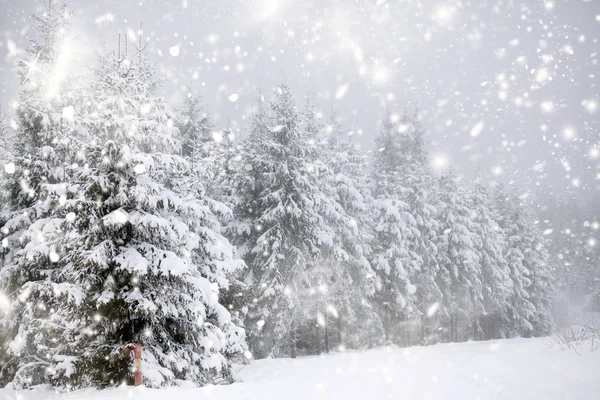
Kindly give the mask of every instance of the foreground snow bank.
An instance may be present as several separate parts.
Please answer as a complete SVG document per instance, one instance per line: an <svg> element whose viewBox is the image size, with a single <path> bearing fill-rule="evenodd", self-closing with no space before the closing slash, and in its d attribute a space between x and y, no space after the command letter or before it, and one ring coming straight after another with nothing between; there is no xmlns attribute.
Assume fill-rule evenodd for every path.
<svg viewBox="0 0 600 400"><path fill-rule="evenodd" d="M360 352L349 352L295 359L258 360L236 372L239 382L232 385L200 388L173 388L156 390L130 387L105 390L88 390L65 394L58 394L48 390L16 392L0 389L0 400L109 400L139 398L146 400L160 400L169 399L253 400L282 399L286 400L365 399L526 399L575 399L579 400L596 399L600 392L600 352L578 354L550 347L553 341L549 338L537 339L519 339L439 345L404 349L392 347Z"/></svg>

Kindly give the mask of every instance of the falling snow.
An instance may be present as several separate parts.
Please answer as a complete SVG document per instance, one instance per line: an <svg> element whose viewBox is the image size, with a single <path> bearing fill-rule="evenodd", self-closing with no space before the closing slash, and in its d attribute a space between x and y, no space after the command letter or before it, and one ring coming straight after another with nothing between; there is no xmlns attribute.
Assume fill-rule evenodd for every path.
<svg viewBox="0 0 600 400"><path fill-rule="evenodd" d="M0 397L13 398L13 390L44 385L39 391L16 392L19 398L38 400L52 385L69 391L90 386L119 386L131 379L129 360L121 356L124 345L142 340L145 386L196 385L188 397L236 398L244 396L303 398L358 398L372 389L375 397L521 398L593 398L599 387L592 374L600 365L591 354L600 342L600 133L598 82L600 2L589 0L500 1L421 1L213 0L64 2L27 0L1 2L0 65L0 378ZM130 397L133 393L123 388L107 390L106 398ZM214 386L239 379L242 383L225 387ZM290 362L276 358L314 356ZM575 345L573 325L582 333Z"/></svg>

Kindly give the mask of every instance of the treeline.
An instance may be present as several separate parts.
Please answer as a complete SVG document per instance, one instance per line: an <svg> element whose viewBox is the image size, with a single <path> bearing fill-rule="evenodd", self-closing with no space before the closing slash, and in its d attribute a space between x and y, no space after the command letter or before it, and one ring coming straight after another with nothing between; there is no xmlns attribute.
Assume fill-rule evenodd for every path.
<svg viewBox="0 0 600 400"><path fill-rule="evenodd" d="M232 207L233 217L224 230L247 266L240 278L246 300L240 310L252 352L258 357L318 353L337 345L356 348L391 342L402 345L512 337L546 335L553 327L549 311L552 288L551 268L543 237L518 197L499 186L490 189L481 178L471 185L462 184L452 170L438 178L433 175L425 146L425 131L418 115L386 114L376 138L377 149L372 157L361 153L340 126L335 115L325 124L316 117L315 106L310 98L301 112L297 111L290 88L284 84L277 88L269 105L259 95L248 138L238 146L229 146L230 162L211 175L221 176L213 195ZM184 137L184 141L202 143L200 130L196 136Z"/></svg>
<svg viewBox="0 0 600 400"><path fill-rule="evenodd" d="M2 182L0 291L0 383L23 387L44 383L70 387L118 385L129 378L128 361L119 356L127 342L144 342L144 376L148 385L157 386L188 380L201 384L231 379L230 364L235 357L295 356L345 348L362 348L388 343L406 345L548 334L553 324L549 311L552 288L551 267L544 241L531 216L516 195L498 186L490 189L482 178L467 186L451 170L437 178L429 166L424 125L417 114L386 114L376 138L376 151L366 155L345 131L334 113L324 121L310 96L300 112L286 83L276 87L269 101L259 93L245 140L238 143L228 129L216 130L197 96L190 94L177 114L155 93L160 84L141 41L111 54L101 54L93 70L63 72L57 85L56 65L63 65L70 15L50 5L44 17L37 19L40 37L20 66L21 91L16 112L15 143L5 152Z"/></svg>

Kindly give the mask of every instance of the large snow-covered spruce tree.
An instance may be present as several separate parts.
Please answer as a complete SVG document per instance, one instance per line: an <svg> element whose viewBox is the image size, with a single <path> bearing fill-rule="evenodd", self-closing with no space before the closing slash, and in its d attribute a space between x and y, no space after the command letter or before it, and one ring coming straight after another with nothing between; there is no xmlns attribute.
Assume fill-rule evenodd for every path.
<svg viewBox="0 0 600 400"><path fill-rule="evenodd" d="M421 321L412 321L411 325L417 328L416 334L420 335L421 343L429 340L426 336L426 331L431 334L437 326L437 311L442 300L442 294L436 280L439 273L437 238L440 224L437 213L440 208L435 177L429 165L429 158L426 148L426 132L417 109L411 114L405 113L399 117L395 115L394 119L398 119L397 132L399 145L397 157L399 165L398 181L401 189L400 198L407 206L411 217L410 222L415 228L413 238L408 244L411 254L416 256L415 261L419 268L413 279L413 283L417 288L415 303Z"/></svg>
<svg viewBox="0 0 600 400"><path fill-rule="evenodd" d="M328 285L324 274L319 273L330 260L343 257L345 253L336 240L334 231L330 225L331 218L338 206L333 198L322 193L319 182L324 166L319 163L315 146L316 125L312 127L310 119L298 113L289 87L284 83L277 88L269 111L259 102L249 137L243 146L242 159L232 178L232 201L235 205L235 218L226 230L239 249L249 268L243 280L254 289L255 300L249 307L247 323L255 334L251 339L252 350L258 356L296 354L299 335L307 324L314 326L316 317L314 308L324 299L319 298Z"/></svg>
<svg viewBox="0 0 600 400"><path fill-rule="evenodd" d="M356 141L344 133L336 111L332 111L328 122L324 126L316 141L321 144L319 156L327 167L327 172L321 179L322 192L332 197L339 206L334 210L332 224L341 247L345 252L344 257L330 264L329 271L328 307L330 311L323 314L328 324L327 334L333 337L327 343L336 343L348 347L358 347L366 345L373 337L380 338L383 328L372 301L376 285L376 278L369 262L372 233L370 215L370 206L373 200L370 194L367 158L358 150Z"/></svg>
<svg viewBox="0 0 600 400"><path fill-rule="evenodd" d="M458 331L466 328L471 332L473 331L474 317L483 314L483 293L480 255L477 251L477 244L480 239L477 235L473 214L468 199L466 188L461 186L454 171L450 169L449 173L440 178L440 197L441 205L438 217L440 222L439 241L438 247L440 272L438 278L438 286L443 293L442 309L449 318L450 332L450 337L452 341L462 340L458 337L466 334Z"/></svg>
<svg viewBox="0 0 600 400"><path fill-rule="evenodd" d="M0 234L2 238L2 262L0 272L0 289L3 293L4 313L0 315L1 349L0 384L4 384L13 379L23 366L36 371L43 371L46 365L34 356L22 357L20 351L27 344L20 335L24 319L35 329L42 328L47 310L43 302L45 293L53 289L43 278L47 276L56 276L61 270L50 261L55 257L54 249L48 246L40 250L42 254L30 252L30 240L43 236L42 226L53 217L56 207L73 195L74 188L69 184L76 162L78 144L82 143L83 130L80 116L84 111L79 76L69 66L76 58L73 43L75 39L69 32L70 14L66 8L50 1L45 4L43 15L33 17L38 38L31 41L30 47L19 63L20 94L15 113L16 127L13 157L7 160L2 170L3 176L2 187L3 199L0 217ZM40 382L42 373L24 372L16 381L24 384ZM38 334L35 340L44 340L43 334Z"/></svg>
<svg viewBox="0 0 600 400"><path fill-rule="evenodd" d="M374 158L373 185L373 195L374 199L372 209L374 234L372 244L371 265L381 281L377 296L381 318L384 322L386 341L394 340L394 336L405 336L401 330L402 322L416 315L415 296L417 289L411 281L420 269L420 257L409 245L419 233L408 204L403 199L404 188L401 178L402 170L400 132L398 131L397 120L387 112L376 140L377 152Z"/></svg>
<svg viewBox="0 0 600 400"><path fill-rule="evenodd" d="M48 182L30 189L43 209L36 221L21 221L22 229L13 233L14 218L4 225L13 236L14 255L2 271L3 284L8 285L12 302L8 320L14 334L9 348L14 357L3 371L5 380L12 380L16 387L44 382L72 387L118 385L129 376L128 361L119 356L126 345L133 341L143 341L144 378L149 386L161 386L182 378L201 384L230 377L228 356L244 350L244 331L233 324L227 309L218 302L218 289L228 284L227 275L244 265L232 257L233 249L219 233L219 224L207 201L187 188L173 184L173 178L190 167L180 156L172 115L155 92L159 83L140 45L134 52L102 57L95 80L91 85L91 109L82 119L90 140L77 152L85 158L58 193ZM15 203L14 214L29 212L25 206ZM27 175L47 182L35 169Z"/></svg>
<svg viewBox="0 0 600 400"><path fill-rule="evenodd" d="M509 335L508 326L509 322L508 313L510 309L510 296L513 290L513 284L510 278L510 269L503 252L507 245L506 233L501 229L496 220L493 198L489 193L488 188L479 176L473 188L468 192L474 227L477 233L477 239L474 244L480 261L483 302L484 312L479 316L473 316L474 331L473 335L474 339L505 337Z"/></svg>

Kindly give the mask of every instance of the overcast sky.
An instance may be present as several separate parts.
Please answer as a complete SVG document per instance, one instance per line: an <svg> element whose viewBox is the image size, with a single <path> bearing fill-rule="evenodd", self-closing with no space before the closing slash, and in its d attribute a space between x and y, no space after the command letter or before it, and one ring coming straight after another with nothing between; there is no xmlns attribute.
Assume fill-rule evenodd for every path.
<svg viewBox="0 0 600 400"><path fill-rule="evenodd" d="M532 188L586 199L600 190L600 163L598 35L600 31L600 0L517 1L301 0L141 0L74 0L70 3L76 14L74 25L87 40L83 54L93 54L104 37L107 47L117 47L117 34L136 36L143 22L143 36L149 40L152 55L166 81L161 93L176 106L192 85L201 94L215 122L221 127L229 121L237 129L244 130L259 85L267 92L284 79L295 90L300 108L307 91L314 89L325 116L333 105L344 118L345 130L359 136L366 150L375 150L373 141L385 108L400 114L405 107L419 106L429 133L432 162L439 171L451 164L470 179L477 167L492 180L512 181L523 194ZM36 11L36 0L0 0L0 71L1 103L8 104L17 99L18 83L14 69L15 61L33 33L30 15Z"/></svg>

